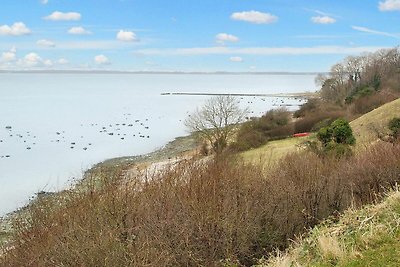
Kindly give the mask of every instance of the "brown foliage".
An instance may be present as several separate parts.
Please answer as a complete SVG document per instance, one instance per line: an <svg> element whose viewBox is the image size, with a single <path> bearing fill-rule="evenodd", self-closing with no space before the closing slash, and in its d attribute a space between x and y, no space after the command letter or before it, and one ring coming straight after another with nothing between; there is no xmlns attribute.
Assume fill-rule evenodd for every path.
<svg viewBox="0 0 400 267"><path fill-rule="evenodd" d="M376 93L372 95L359 98L353 102L351 106L350 107L351 113L361 115L369 112L383 105L396 99L397 99L398 95L396 96L395 94L387 92L379 92L381 93Z"/></svg>
<svg viewBox="0 0 400 267"><path fill-rule="evenodd" d="M31 205L15 223L15 231L12 243L13 247L0 262L0 266L220 266L225 259L248 266L255 263L255 259L277 248L285 248L291 238L329 216L334 215L353 205L360 205L373 202L386 188L393 188L400 179L400 146L387 143L379 143L353 158L343 160L327 157L323 159L308 151L287 156L272 170L266 171L260 167L246 165L238 160L218 158L214 160L187 161L167 169L128 178L114 177L109 173L102 179L89 180L78 190L61 193L57 196L40 199Z"/></svg>

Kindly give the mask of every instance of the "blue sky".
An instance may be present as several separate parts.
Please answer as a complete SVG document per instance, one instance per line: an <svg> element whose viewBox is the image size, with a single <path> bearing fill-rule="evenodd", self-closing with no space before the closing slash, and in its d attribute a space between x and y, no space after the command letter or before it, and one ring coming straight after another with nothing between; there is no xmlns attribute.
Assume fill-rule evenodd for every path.
<svg viewBox="0 0 400 267"><path fill-rule="evenodd" d="M92 69L146 71L328 71L331 65L347 56L399 45L400 37L400 0L340 0L334 1L298 0L118 0L2 0L0 11L0 69Z"/></svg>

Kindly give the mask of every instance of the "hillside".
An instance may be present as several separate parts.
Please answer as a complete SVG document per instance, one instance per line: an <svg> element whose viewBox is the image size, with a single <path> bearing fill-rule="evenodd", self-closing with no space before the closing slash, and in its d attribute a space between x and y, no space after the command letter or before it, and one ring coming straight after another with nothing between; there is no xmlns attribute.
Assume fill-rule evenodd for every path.
<svg viewBox="0 0 400 267"><path fill-rule="evenodd" d="M261 147L243 152L241 155L246 162L257 164L258 163L266 164L267 165L276 163L280 159L289 153L291 153L299 150L302 143L306 141L310 137L302 137L300 138L288 138L281 140L270 141L265 145Z"/></svg>
<svg viewBox="0 0 400 267"><path fill-rule="evenodd" d="M378 135L385 135L389 132L387 126L390 120L395 117L400 115L400 99L397 99L361 116L350 123L357 141L357 148L365 147L378 139ZM288 154L299 150L303 142L307 141L311 137L304 137L300 138L289 138L281 140L272 141L261 147L249 150L241 153L242 157L248 162L255 163L271 164L276 162L283 157Z"/></svg>
<svg viewBox="0 0 400 267"><path fill-rule="evenodd" d="M353 266L400 266L400 192L398 191L389 194L385 200L379 204L367 206L360 210L348 210L340 219L336 224L328 221L316 227L303 239L294 244L285 254L272 258L267 262L261 263L259 267L276 266Z"/></svg>
<svg viewBox="0 0 400 267"><path fill-rule="evenodd" d="M357 146L363 146L369 144L378 139L378 134L386 134L388 130L387 126L389 122L393 117L400 116L400 99L397 99L378 108L362 116L355 120L350 123L357 141Z"/></svg>

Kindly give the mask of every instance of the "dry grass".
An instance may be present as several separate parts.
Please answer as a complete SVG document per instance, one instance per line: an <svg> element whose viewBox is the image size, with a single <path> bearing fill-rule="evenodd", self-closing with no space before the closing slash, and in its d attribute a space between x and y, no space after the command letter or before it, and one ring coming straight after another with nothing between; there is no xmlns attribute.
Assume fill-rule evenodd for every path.
<svg viewBox="0 0 400 267"><path fill-rule="evenodd" d="M384 134L388 133L388 123L392 118L400 116L400 99L397 99L378 108L366 114L351 122L350 124L353 130L355 138L356 138L358 147L363 147L372 143L378 139L378 134Z"/></svg>
<svg viewBox="0 0 400 267"><path fill-rule="evenodd" d="M327 235L320 235L317 240L320 252L323 258L327 260L334 260L336 261L342 259L345 254L345 252L343 248L343 245L338 241L338 237L337 236Z"/></svg>
<svg viewBox="0 0 400 267"><path fill-rule="evenodd" d="M400 234L399 230L400 222L400 192L396 190L388 194L384 201L378 204L367 206L360 210L353 209L347 210L338 223L327 221L324 225L317 227L311 231L307 237L295 244L284 254L281 253L260 264L260 266L283 266L279 263L285 261L286 266L398 266L400 261L399 257L400 253Z"/></svg>
<svg viewBox="0 0 400 267"><path fill-rule="evenodd" d="M301 137L299 138L290 138L268 142L267 144L259 148L249 150L240 154L246 162L254 164L269 165L273 165L277 163L281 159L288 154L297 152L297 151L301 150L301 146L305 141L309 140L309 137Z"/></svg>

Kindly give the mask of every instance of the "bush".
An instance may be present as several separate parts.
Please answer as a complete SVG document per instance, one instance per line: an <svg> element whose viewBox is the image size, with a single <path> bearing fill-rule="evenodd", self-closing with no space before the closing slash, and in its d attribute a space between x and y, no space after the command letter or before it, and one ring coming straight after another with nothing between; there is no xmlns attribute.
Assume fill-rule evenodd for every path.
<svg viewBox="0 0 400 267"><path fill-rule="evenodd" d="M264 132L277 128L277 127L287 125L290 120L291 115L289 111L286 109L283 108L275 110L271 110L267 112L261 117L259 119L255 120L255 124L254 127Z"/></svg>
<svg viewBox="0 0 400 267"><path fill-rule="evenodd" d="M349 124L346 120L341 119L337 119L331 124L332 134L335 143L339 144L350 145L354 145L355 143L355 137L353 136L353 132Z"/></svg>
<svg viewBox="0 0 400 267"><path fill-rule="evenodd" d="M372 95L360 98L354 101L350 107L350 110L355 114L364 114L369 112L383 105L396 99L396 96L392 94L385 93L381 92L383 93L376 93Z"/></svg>
<svg viewBox="0 0 400 267"><path fill-rule="evenodd" d="M324 127L319 130L317 134L317 138L322 142L322 144L326 145L332 141L333 136L333 132L332 128L328 126L329 127Z"/></svg>
<svg viewBox="0 0 400 267"><path fill-rule="evenodd" d="M400 118L392 118L394 119L390 120L389 125L388 124L390 131L391 129L391 135L394 137L398 137L400 133Z"/></svg>
<svg viewBox="0 0 400 267"><path fill-rule="evenodd" d="M265 144L268 140L266 136L260 131L252 127L252 122L248 122L248 123L243 124L240 129L236 138L236 141L230 145L230 149L234 151L243 151L248 150L252 148L256 148L261 146Z"/></svg>
<svg viewBox="0 0 400 267"><path fill-rule="evenodd" d="M321 102L318 98L309 98L306 103L302 104L298 110L294 112L294 116L292 117L298 118L306 116L308 113L312 113L316 111L319 107Z"/></svg>
<svg viewBox="0 0 400 267"><path fill-rule="evenodd" d="M191 266L222 266L226 258L240 266L251 266L262 256L277 249L285 249L294 236L300 234L329 216L333 216L350 207L356 207L376 201L389 188L395 188L400 181L400 146L386 143L379 143L347 160L328 157L322 159L313 153L305 151L284 157L277 166L267 172L260 167L247 165L238 160L228 159L192 161L186 161L169 168L152 172L139 173L134 177L132 172L122 174L107 172L100 184L98 180L102 173L98 173L77 189L61 193L53 197L44 198L29 206L14 222L14 231L11 243L13 247L0 257L0 266Z"/></svg>
<svg viewBox="0 0 400 267"><path fill-rule="evenodd" d="M252 148L256 148L261 146L265 144L268 140L272 140L284 138L293 134L294 133L293 126L289 124L291 113L285 109L280 109L276 110L271 110L259 118L254 118L250 121L243 124L240 128L237 135L236 140L230 147L231 150L236 151L244 151Z"/></svg>
<svg viewBox="0 0 400 267"><path fill-rule="evenodd" d="M295 121L294 129L296 133L303 132L317 131L324 126L317 125L324 121L329 121L329 124L336 119L342 117L346 117L346 111L341 107L332 104L319 101L317 106L315 108L302 112L302 116ZM315 104L310 104L313 106Z"/></svg>
<svg viewBox="0 0 400 267"><path fill-rule="evenodd" d="M337 158L348 157L352 155L352 151L350 146L355 144L355 138L353 135L352 129L347 121L342 119L337 119L328 126L320 129L317 134L317 138L320 142L320 146L317 142L309 142L308 145L309 149L314 152L318 155L323 157L328 156L333 156Z"/></svg>

